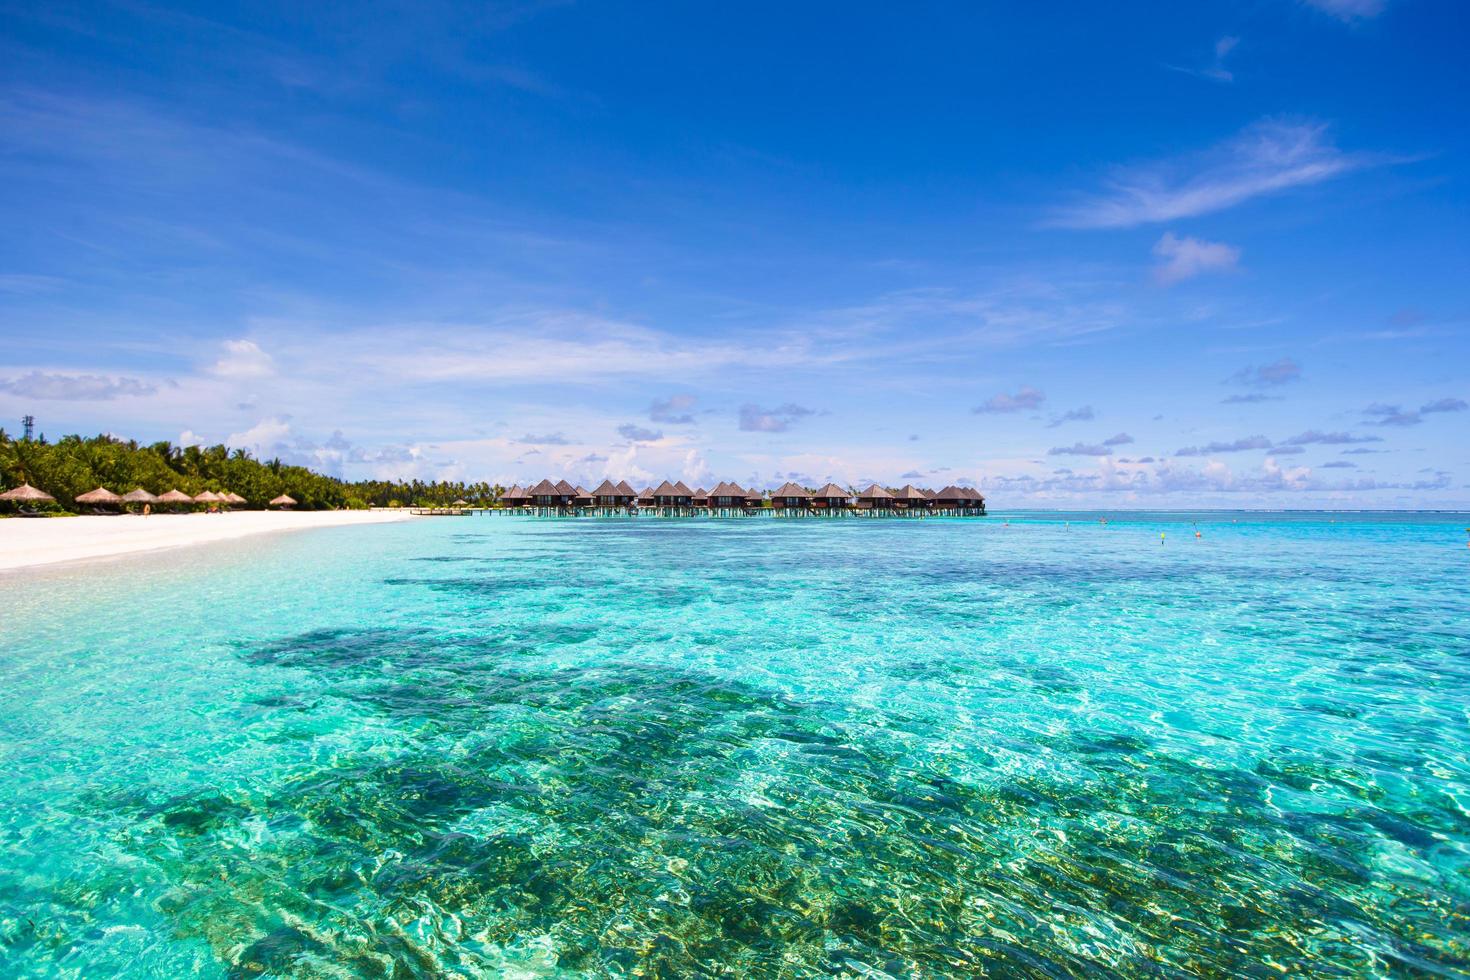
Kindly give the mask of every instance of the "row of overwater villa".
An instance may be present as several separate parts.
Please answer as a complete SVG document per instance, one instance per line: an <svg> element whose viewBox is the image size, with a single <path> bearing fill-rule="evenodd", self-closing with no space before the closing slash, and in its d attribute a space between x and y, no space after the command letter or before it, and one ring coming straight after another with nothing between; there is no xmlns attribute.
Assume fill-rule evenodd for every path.
<svg viewBox="0 0 1470 980"><path fill-rule="evenodd" d="M830 483L813 492L789 482L769 494L746 489L732 482L721 482L712 489L691 489L681 481L663 483L637 491L625 481L605 480L591 492L564 480L555 482L545 479L527 489L515 485L499 497L499 506L491 513L519 513L540 516L768 516L791 517L818 516L907 517L936 516L984 516L984 497L976 490L951 485L937 491L907 485L893 492L875 483L858 493Z"/></svg>

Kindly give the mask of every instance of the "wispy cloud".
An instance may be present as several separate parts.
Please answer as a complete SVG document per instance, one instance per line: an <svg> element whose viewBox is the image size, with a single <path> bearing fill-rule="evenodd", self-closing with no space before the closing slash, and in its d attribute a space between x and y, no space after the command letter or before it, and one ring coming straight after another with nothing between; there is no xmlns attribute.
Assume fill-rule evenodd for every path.
<svg viewBox="0 0 1470 980"><path fill-rule="evenodd" d="M1266 449L1272 448L1273 442L1262 434L1238 439L1228 442L1216 441L1204 445L1181 448L1173 454L1177 457L1194 457Z"/></svg>
<svg viewBox="0 0 1470 980"><path fill-rule="evenodd" d="M1424 415L1466 411L1470 406L1466 401L1456 398L1446 397L1427 403L1416 410L1404 409L1400 405L1375 403L1363 410L1363 414L1371 419L1368 424L1379 426L1408 427L1422 424Z"/></svg>
<svg viewBox="0 0 1470 980"><path fill-rule="evenodd" d="M0 379L0 391L35 399L71 401L107 401L122 397L136 397L154 394L158 389L156 384L129 377L117 377L98 375L74 375L47 373L35 371L10 379Z"/></svg>
<svg viewBox="0 0 1470 980"><path fill-rule="evenodd" d="M658 423L680 425L692 424L695 420L690 410L696 403L696 399L693 395L679 394L666 399L653 401L649 410L649 420Z"/></svg>
<svg viewBox="0 0 1470 980"><path fill-rule="evenodd" d="M527 434L511 441L515 443L537 446L564 446L573 444L573 440L569 439L560 431L546 434Z"/></svg>
<svg viewBox="0 0 1470 980"><path fill-rule="evenodd" d="M999 393L973 409L974 414L1004 414L1037 409L1046 401L1046 395L1041 390L1028 386L1023 386L1015 394Z"/></svg>
<svg viewBox="0 0 1470 980"><path fill-rule="evenodd" d="M1116 170L1106 181L1102 191L1055 210L1045 224L1056 227L1087 229L1125 228L1198 216L1230 208L1258 197L1318 183L1358 169L1387 162L1386 157L1344 153L1332 143L1325 123L1268 119L1255 123L1227 141L1201 154Z"/></svg>
<svg viewBox="0 0 1470 980"><path fill-rule="evenodd" d="M1308 5L1345 22L1354 22L1373 18L1381 14L1386 7L1386 0L1302 0Z"/></svg>
<svg viewBox="0 0 1470 980"><path fill-rule="evenodd" d="M1126 433L1119 433L1097 444L1087 444L1079 442L1067 447L1054 447L1048 450L1048 455L1054 456L1063 455L1096 456L1110 456L1116 447L1133 443L1135 439Z"/></svg>
<svg viewBox="0 0 1470 980"><path fill-rule="evenodd" d="M1164 66L1170 69L1214 81L1227 83L1233 81L1234 77L1233 73L1225 67L1225 59L1240 42L1240 37L1227 35L1219 38L1213 46L1213 59L1196 67L1173 65Z"/></svg>
<svg viewBox="0 0 1470 980"><path fill-rule="evenodd" d="M617 431L621 437L631 442L647 443L656 442L663 438L663 433L660 431L641 427L631 423L619 425Z"/></svg>
<svg viewBox="0 0 1470 980"><path fill-rule="evenodd" d="M1368 435L1358 435L1342 432L1324 432L1317 430L1309 430L1284 440L1283 445L1302 446L1319 444L1324 445L1343 445L1378 442L1382 441L1381 437Z"/></svg>
<svg viewBox="0 0 1470 980"><path fill-rule="evenodd" d="M1277 387L1299 381L1302 374L1301 365L1290 357L1284 357L1276 361L1261 365L1253 365L1242 368L1225 381L1225 383L1257 388Z"/></svg>
<svg viewBox="0 0 1470 980"><path fill-rule="evenodd" d="M1223 399L1220 404L1255 404L1270 401L1282 400L1282 396L1270 395L1260 392L1234 394Z"/></svg>
<svg viewBox="0 0 1470 980"><path fill-rule="evenodd" d="M1092 421L1095 417L1094 409L1088 405L1053 416L1047 424L1046 428L1054 428L1072 421Z"/></svg>
<svg viewBox="0 0 1470 980"><path fill-rule="evenodd" d="M796 421L815 414L815 410L791 403L767 410L752 403L747 403L739 408L739 429L743 431L775 433L787 431Z"/></svg>
<svg viewBox="0 0 1470 980"><path fill-rule="evenodd" d="M1162 285L1171 285L1208 272L1228 271L1237 267L1241 252L1239 248L1223 243L1207 241L1192 237L1178 237L1167 231L1153 247L1152 253L1158 261L1153 270L1155 281Z"/></svg>

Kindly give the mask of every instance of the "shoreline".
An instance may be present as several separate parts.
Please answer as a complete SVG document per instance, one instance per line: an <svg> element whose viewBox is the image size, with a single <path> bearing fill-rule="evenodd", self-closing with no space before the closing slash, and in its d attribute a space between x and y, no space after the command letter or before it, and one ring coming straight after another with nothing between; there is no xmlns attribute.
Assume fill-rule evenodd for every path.
<svg viewBox="0 0 1470 980"><path fill-rule="evenodd" d="M256 535L331 527L398 522L413 519L408 511L368 510L331 511L239 511L220 514L156 514L145 517L129 515L32 519L18 518L0 521L0 573L81 561L101 560L182 547L240 539Z"/></svg>

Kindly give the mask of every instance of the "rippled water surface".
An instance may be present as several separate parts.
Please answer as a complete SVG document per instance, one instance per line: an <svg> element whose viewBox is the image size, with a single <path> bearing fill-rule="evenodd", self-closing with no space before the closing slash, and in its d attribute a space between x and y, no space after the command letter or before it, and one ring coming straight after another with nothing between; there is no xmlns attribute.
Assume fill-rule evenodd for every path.
<svg viewBox="0 0 1470 980"><path fill-rule="evenodd" d="M1470 965L1470 572L1464 516L1199 515L1015 516L963 521L555 521L486 517L314 531L0 579L0 976L1008 976L1365 974L1466 975Z"/></svg>

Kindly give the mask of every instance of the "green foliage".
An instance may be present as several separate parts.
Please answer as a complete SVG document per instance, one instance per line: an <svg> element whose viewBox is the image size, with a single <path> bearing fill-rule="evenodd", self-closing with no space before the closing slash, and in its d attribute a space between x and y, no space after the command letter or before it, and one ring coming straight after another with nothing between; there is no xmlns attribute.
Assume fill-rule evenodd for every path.
<svg viewBox="0 0 1470 980"><path fill-rule="evenodd" d="M15 439L0 428L0 491L26 482L54 496L62 509L76 510L75 497L101 485L121 495L139 487L158 495L174 488L192 496L206 490L231 491L247 498L247 507L260 509L281 493L294 498L301 509L364 508L401 500L416 506L446 505L460 498L478 505L489 505L501 489L486 483L365 481L350 483L276 460L258 461L243 449L231 450L224 445L179 447L163 441L146 446L104 434L89 438L73 435L56 441Z"/></svg>

